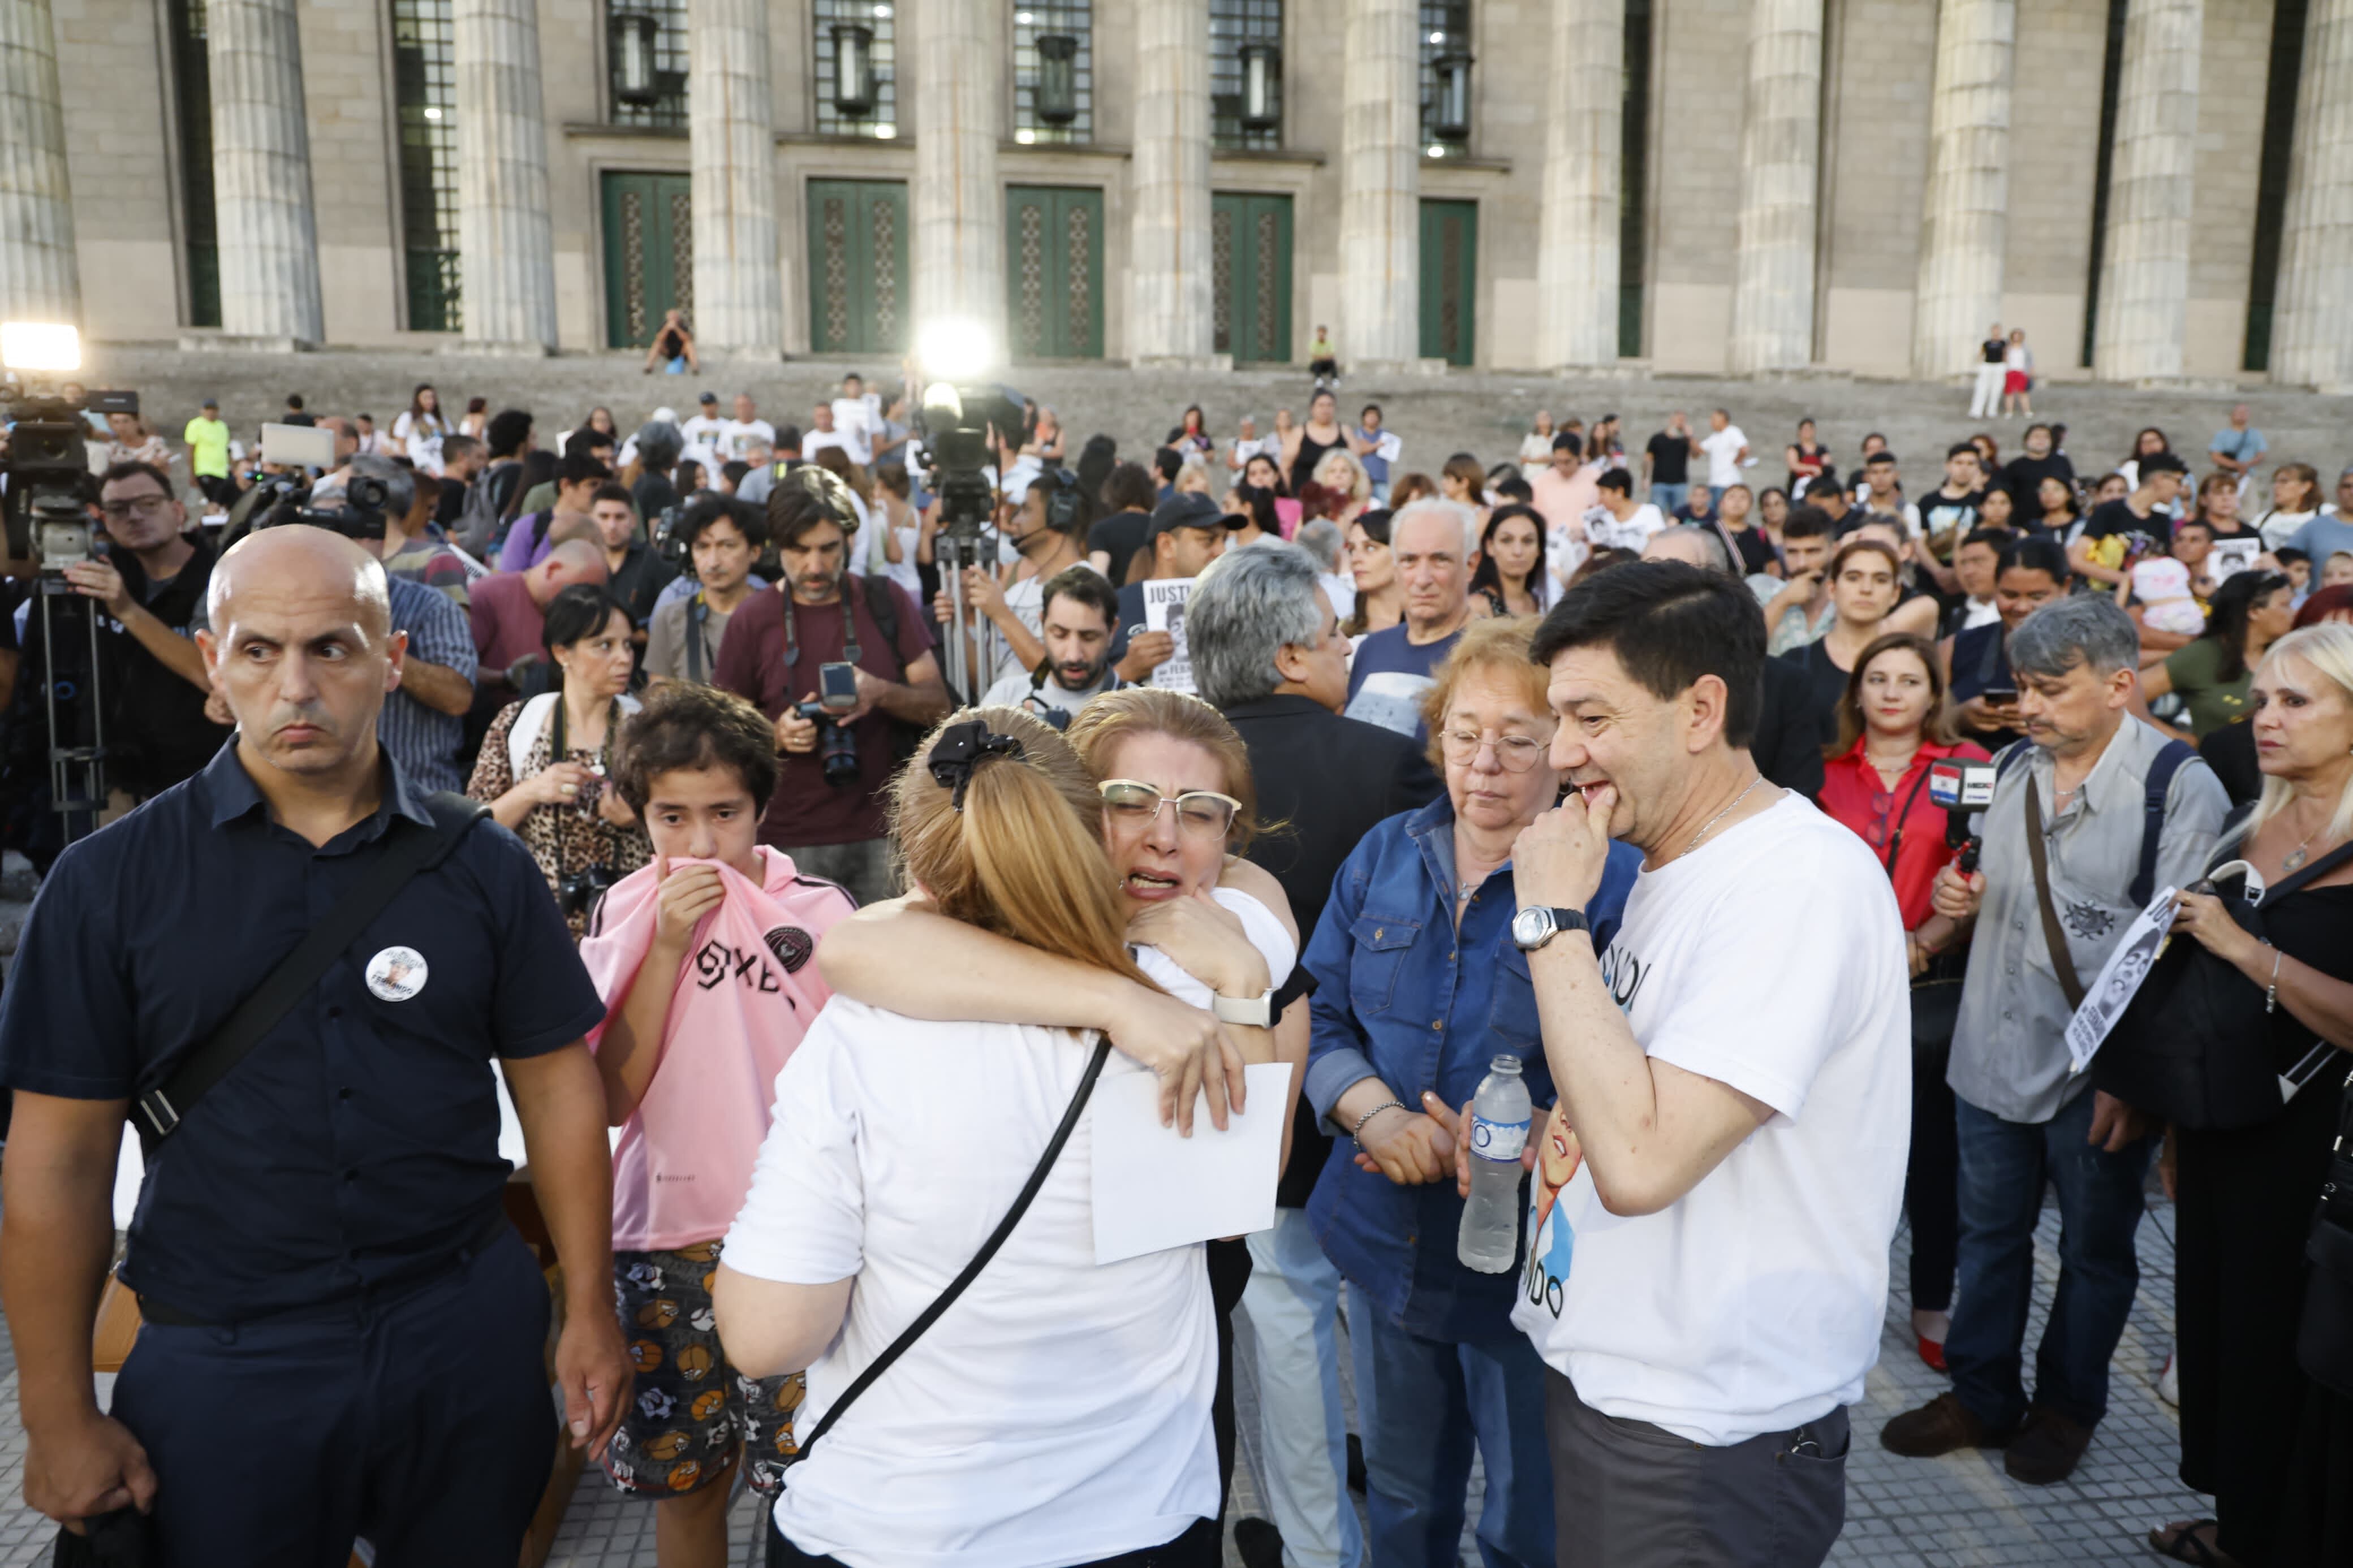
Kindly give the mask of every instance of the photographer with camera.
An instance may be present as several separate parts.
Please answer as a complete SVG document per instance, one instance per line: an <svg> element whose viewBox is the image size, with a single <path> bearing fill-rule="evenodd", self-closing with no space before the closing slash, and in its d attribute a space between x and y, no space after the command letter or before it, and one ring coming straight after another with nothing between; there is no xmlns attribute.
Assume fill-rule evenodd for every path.
<svg viewBox="0 0 2353 1568"><path fill-rule="evenodd" d="M708 684L715 668L726 629L735 611L762 585L750 571L767 540L765 516L757 510L720 495L699 496L674 523L664 544L673 559L682 555L692 570L664 591L651 617L644 664L651 681L680 680Z"/></svg>
<svg viewBox="0 0 2353 1568"><path fill-rule="evenodd" d="M101 612L97 685L103 700L110 793L123 808L202 771L232 731L206 715L211 683L192 633L205 625L204 604L214 562L213 550L189 522L164 472L146 463L127 463L111 467L100 480L99 512L111 549L62 568L64 581ZM29 617L22 637L28 668L23 684L37 690L43 655L38 627Z"/></svg>
<svg viewBox="0 0 2353 1568"><path fill-rule="evenodd" d="M945 715L950 706L929 630L914 601L893 583L846 573L845 546L854 513L847 486L819 467L804 464L776 478L766 504L768 531L779 551L785 579L773 593L756 594L736 611L720 652L712 683L751 700L774 724L782 760L779 786L765 814L760 841L785 849L804 871L841 883L862 903L888 897L893 889L886 828L885 793L901 731L914 731Z"/></svg>
<svg viewBox="0 0 2353 1568"><path fill-rule="evenodd" d="M559 674L556 690L505 706L491 723L466 793L488 805L498 822L521 837L548 881L575 941L585 931L589 913L602 891L648 861L651 847L635 812L607 785L623 721L640 705L627 694L635 662L628 614L599 585L578 584L559 591L546 607L543 644Z"/></svg>

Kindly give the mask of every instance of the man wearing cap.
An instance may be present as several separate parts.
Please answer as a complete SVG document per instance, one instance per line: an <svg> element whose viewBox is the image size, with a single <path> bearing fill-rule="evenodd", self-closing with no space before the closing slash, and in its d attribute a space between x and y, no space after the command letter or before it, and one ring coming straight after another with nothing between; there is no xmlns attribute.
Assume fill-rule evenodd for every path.
<svg viewBox="0 0 2353 1568"><path fill-rule="evenodd" d="M1118 678L1131 684L1148 682L1153 671L1171 660L1176 649L1172 633L1146 629L1145 582L1193 579L1225 551L1229 524L1209 498L1191 492L1173 495L1152 513L1142 548L1150 552L1150 566L1145 576L1120 588L1118 623L1112 656Z"/></svg>
<svg viewBox="0 0 2353 1568"><path fill-rule="evenodd" d="M202 405L200 414L186 423L183 438L189 450L190 471L199 490L212 505L225 509L236 500L236 490L229 473L230 428L219 418L217 401L207 397Z"/></svg>
<svg viewBox="0 0 2353 1568"><path fill-rule="evenodd" d="M719 415L719 401L715 393L706 390L700 395L698 413L682 423L681 429L685 445L682 456L712 469L717 466L720 442L726 423Z"/></svg>

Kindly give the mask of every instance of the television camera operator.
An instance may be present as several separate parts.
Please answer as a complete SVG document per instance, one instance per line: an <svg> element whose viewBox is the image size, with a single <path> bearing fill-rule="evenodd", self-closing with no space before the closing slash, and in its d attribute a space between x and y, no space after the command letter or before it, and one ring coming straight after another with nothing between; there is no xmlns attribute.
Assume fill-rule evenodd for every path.
<svg viewBox="0 0 2353 1568"><path fill-rule="evenodd" d="M902 587L846 572L845 551L855 513L847 487L822 468L803 464L776 476L765 503L768 531L779 552L784 574L775 591L753 595L733 616L718 655L713 684L753 701L774 723L781 759L779 784L765 815L760 841L786 850L804 872L842 883L861 904L892 893L884 793L901 746L949 711L949 700L926 619Z"/></svg>

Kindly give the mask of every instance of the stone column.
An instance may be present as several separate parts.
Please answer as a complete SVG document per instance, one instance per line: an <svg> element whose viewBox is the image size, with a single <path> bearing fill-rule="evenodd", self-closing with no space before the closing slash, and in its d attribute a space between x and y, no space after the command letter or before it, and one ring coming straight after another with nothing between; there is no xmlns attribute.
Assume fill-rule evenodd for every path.
<svg viewBox="0 0 2353 1568"><path fill-rule="evenodd" d="M1540 231L1537 365L1563 369L1610 365L1619 358L1624 44L1624 0L1553 0Z"/></svg>
<svg viewBox="0 0 2353 1568"><path fill-rule="evenodd" d="M1735 374L1747 374L1802 368L1811 362L1813 336L1824 0L1749 0L1746 90L1740 144L1741 196L1736 231L1735 280L1728 368Z"/></svg>
<svg viewBox="0 0 2353 1568"><path fill-rule="evenodd" d="M2309 9L2292 146L2281 261L2271 335L2270 369L2274 381L2336 393L2353 392L2353 0L2313 0Z"/></svg>
<svg viewBox="0 0 2353 1568"><path fill-rule="evenodd" d="M1006 88L1004 15L984 0L910 0L898 14L911 19L916 84L915 167L911 212L916 336L931 322L952 317L981 323L1001 353L1006 346L1005 197L998 177L998 146Z"/></svg>
<svg viewBox="0 0 2353 1568"><path fill-rule="evenodd" d="M463 348L477 353L544 354L557 346L557 327L536 0L455 0L452 8L458 153Z"/></svg>
<svg viewBox="0 0 2353 1568"><path fill-rule="evenodd" d="M211 0L206 14L222 326L233 337L263 339L280 348L319 342L324 332L296 0Z"/></svg>
<svg viewBox="0 0 2353 1568"><path fill-rule="evenodd" d="M1131 281L1127 334L1132 361L1188 368L1207 365L1214 353L1210 165L1208 0L1148 0L1133 13L1137 32L1134 146L1130 194L1132 211Z"/></svg>
<svg viewBox="0 0 2353 1568"><path fill-rule="evenodd" d="M693 258L691 324L700 348L775 360L781 357L784 326L776 190L773 95L767 68L770 47L766 0L692 0L690 8L690 129Z"/></svg>
<svg viewBox="0 0 2353 1568"><path fill-rule="evenodd" d="M2174 381L2182 375L2191 236L2203 0L2129 0L2111 164L2105 241L2094 342L2094 370L2100 380L2127 383Z"/></svg>
<svg viewBox="0 0 2353 1568"><path fill-rule="evenodd" d="M1938 8L1931 115L1930 153L1913 324L1913 373L1921 379L1943 381L1972 370L1986 327L2001 317L2006 249L2012 72L2016 29L2016 0L1943 0Z"/></svg>
<svg viewBox="0 0 2353 1568"><path fill-rule="evenodd" d="M1355 370L1405 364L1419 358L1419 113L1418 10L1414 0L1348 0L1345 32L1340 226L1341 292L1336 346L1343 365Z"/></svg>
<svg viewBox="0 0 2353 1568"><path fill-rule="evenodd" d="M49 0L10 0L0 7L0 319L79 323L80 300L57 58Z"/></svg>

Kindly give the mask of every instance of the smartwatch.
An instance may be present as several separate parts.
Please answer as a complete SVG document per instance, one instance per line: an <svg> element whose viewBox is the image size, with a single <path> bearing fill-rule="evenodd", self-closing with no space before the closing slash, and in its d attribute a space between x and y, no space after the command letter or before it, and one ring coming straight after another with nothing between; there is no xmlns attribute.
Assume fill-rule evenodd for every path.
<svg viewBox="0 0 2353 1568"><path fill-rule="evenodd" d="M1275 992L1270 990L1255 997L1233 997L1219 994L1213 996L1213 1014L1221 1023L1267 1028L1272 1026L1273 1007L1271 1003Z"/></svg>
<svg viewBox="0 0 2353 1568"><path fill-rule="evenodd" d="M1511 931L1515 945L1524 952L1533 951L1542 947L1562 931L1589 931L1588 921L1582 910L1564 908L1532 907L1520 910L1512 921Z"/></svg>

